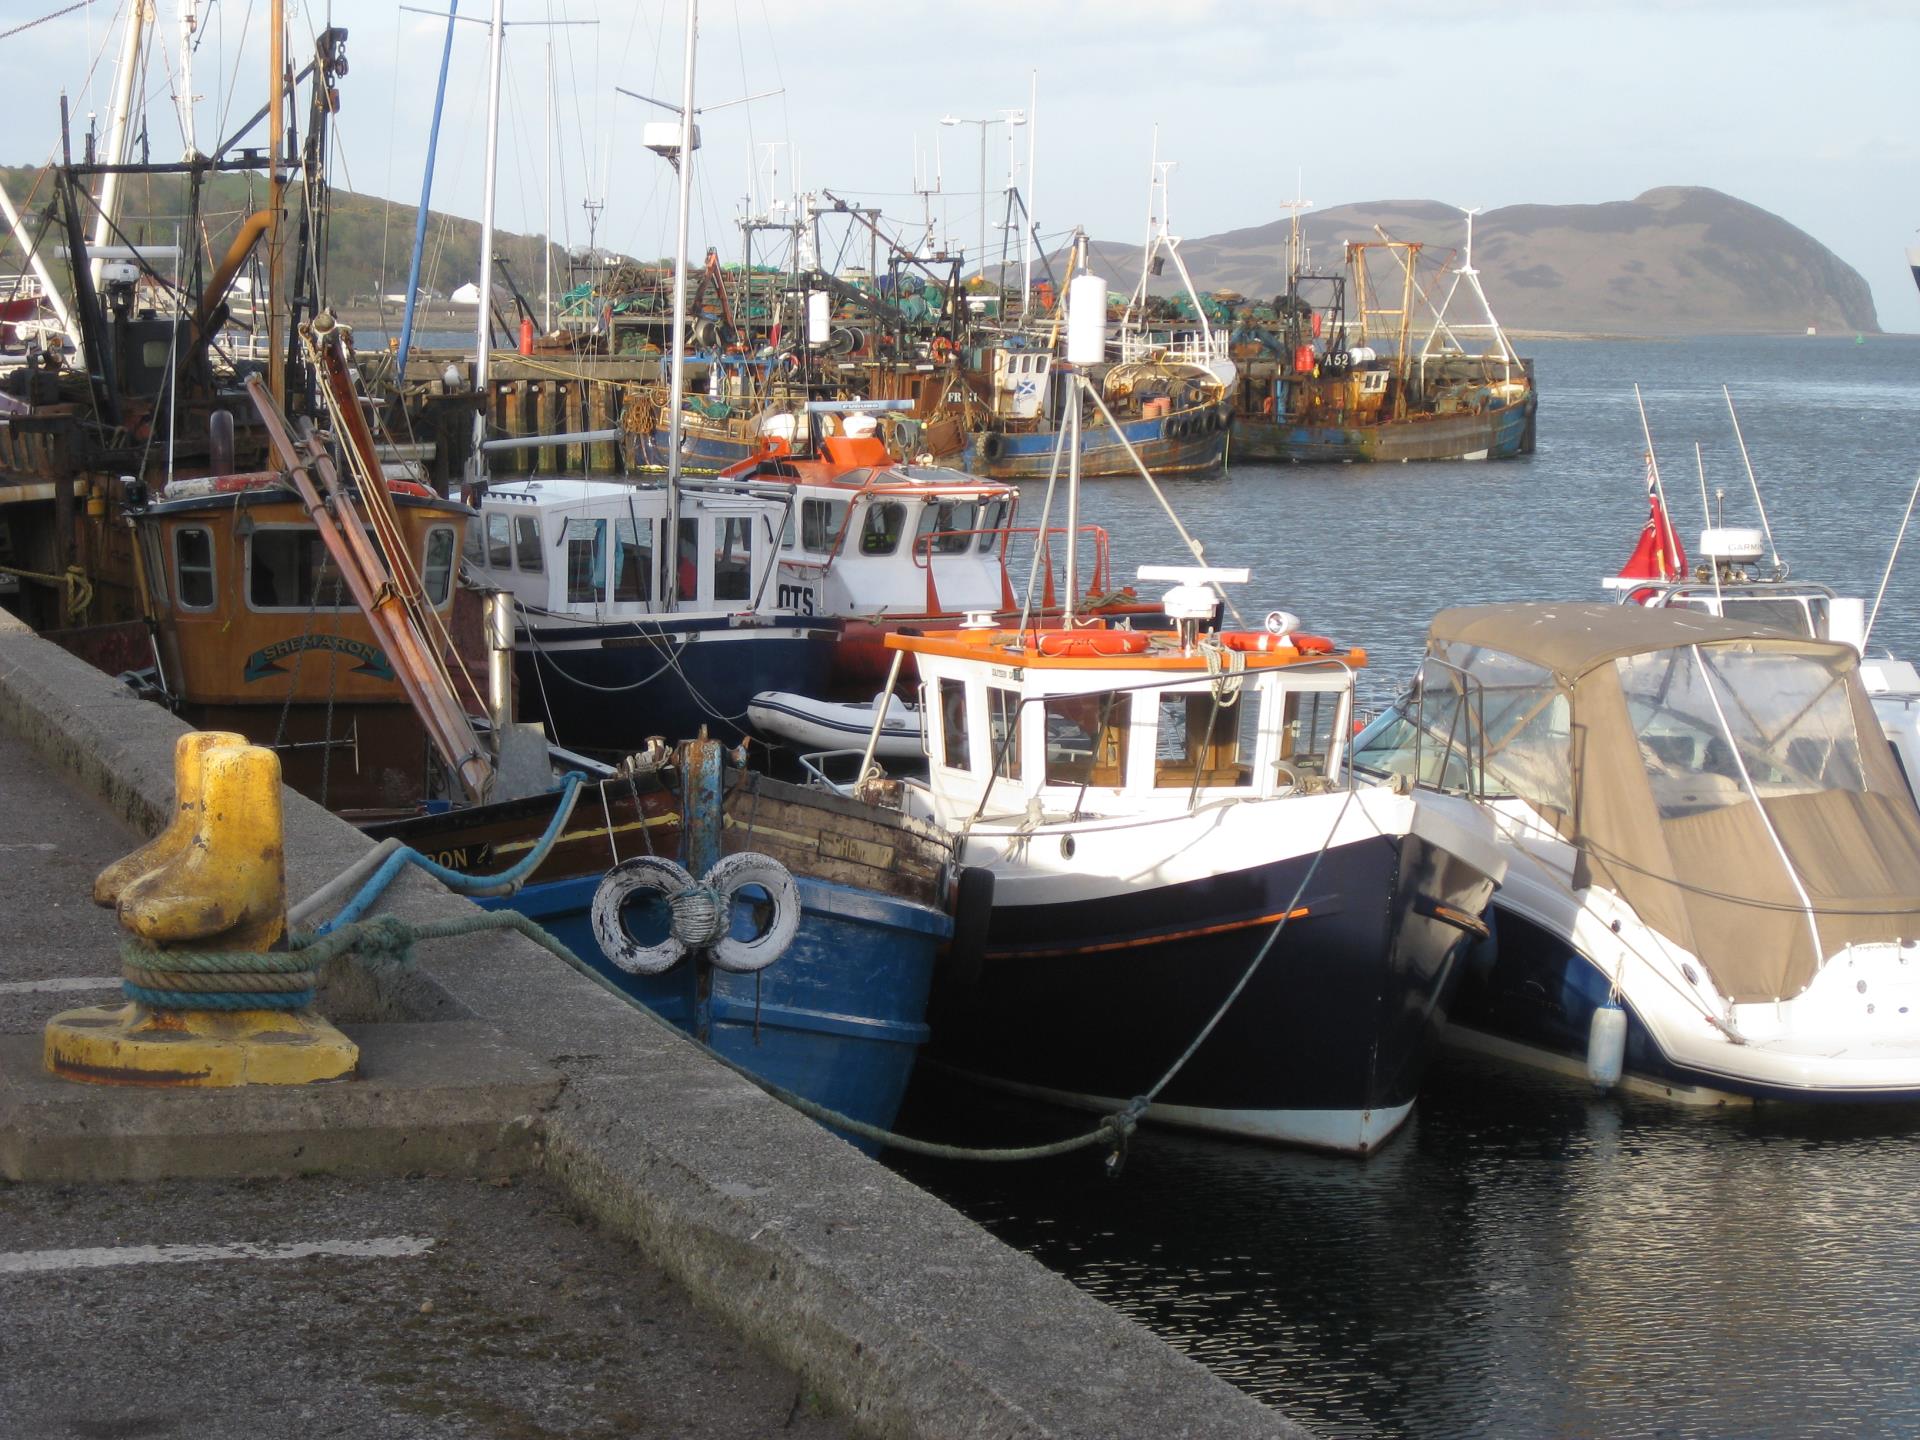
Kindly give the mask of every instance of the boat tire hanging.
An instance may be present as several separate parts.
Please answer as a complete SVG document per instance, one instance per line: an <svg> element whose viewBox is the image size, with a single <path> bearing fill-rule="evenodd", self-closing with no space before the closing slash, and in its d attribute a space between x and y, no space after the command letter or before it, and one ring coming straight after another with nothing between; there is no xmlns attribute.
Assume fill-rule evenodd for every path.
<svg viewBox="0 0 1920 1440"><path fill-rule="evenodd" d="M624 861L609 870L595 890L590 915L595 941L611 963L625 973L651 977L668 971L685 955L686 947L670 928L662 940L643 946L628 930L624 916L629 905L644 895L664 902L694 884L689 873L677 863L662 856L640 856Z"/></svg>
<svg viewBox="0 0 1920 1440"><path fill-rule="evenodd" d="M981 455L988 461L996 461L1001 458L1005 447L1004 439L1000 432L988 431L983 434L979 447Z"/></svg>
<svg viewBox="0 0 1920 1440"><path fill-rule="evenodd" d="M744 939L727 930L711 945L710 956L715 967L733 974L750 974L766 968L784 954L798 933L802 908L798 887L790 872L776 859L756 852L742 852L723 857L707 872L706 883L719 892L729 913L736 904L750 904L757 912L764 905L771 906L756 934ZM754 886L765 894L766 902L755 901L740 892Z"/></svg>

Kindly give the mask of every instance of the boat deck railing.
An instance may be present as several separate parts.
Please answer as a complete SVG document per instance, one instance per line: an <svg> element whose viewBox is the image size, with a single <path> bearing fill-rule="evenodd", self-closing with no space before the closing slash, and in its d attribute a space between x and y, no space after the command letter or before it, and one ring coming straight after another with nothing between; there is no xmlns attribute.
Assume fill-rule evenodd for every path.
<svg viewBox="0 0 1920 1440"><path fill-rule="evenodd" d="M1122 332L1117 341L1119 360L1124 363L1159 361L1190 364L1203 367L1230 358L1230 337L1226 331L1220 330L1208 334L1198 331L1159 335L1139 332Z"/></svg>

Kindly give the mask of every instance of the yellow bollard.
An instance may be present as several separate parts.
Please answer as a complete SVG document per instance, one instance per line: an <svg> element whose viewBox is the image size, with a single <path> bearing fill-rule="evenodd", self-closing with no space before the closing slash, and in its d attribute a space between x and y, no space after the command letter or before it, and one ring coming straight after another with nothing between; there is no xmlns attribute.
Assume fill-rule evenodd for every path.
<svg viewBox="0 0 1920 1440"><path fill-rule="evenodd" d="M358 1062L357 1046L312 1011L268 1008L275 993L295 997L311 988L311 978L297 967L264 967L254 958L279 952L286 925L280 766L276 755L235 735L210 733L184 737L176 751L176 812L174 822L157 840L105 870L95 884L95 900L117 904L121 924L154 952L144 967L130 959L126 978L155 1002L66 1011L49 1021L43 1037L46 1069L67 1078L98 1083L158 1086L227 1087L248 1084L302 1084L350 1075ZM184 988L243 997L244 1008L175 1008L162 1002ZM184 973L166 965L168 951L215 957L208 972ZM262 1008L250 1008L254 992L261 994ZM231 971L216 957L235 956Z"/></svg>
<svg viewBox="0 0 1920 1440"><path fill-rule="evenodd" d="M175 751L175 813L169 825L146 845L104 869L95 880L93 894L95 903L110 908L118 906L120 895L129 882L169 862L183 852L191 838L200 811L204 757L210 748L246 744L244 736L230 732L192 731L177 739Z"/></svg>

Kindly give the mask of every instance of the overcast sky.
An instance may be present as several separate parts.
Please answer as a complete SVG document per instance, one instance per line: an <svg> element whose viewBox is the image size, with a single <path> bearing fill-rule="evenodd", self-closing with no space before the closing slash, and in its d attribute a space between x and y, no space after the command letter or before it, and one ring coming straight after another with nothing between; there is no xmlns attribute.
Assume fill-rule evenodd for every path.
<svg viewBox="0 0 1920 1440"><path fill-rule="evenodd" d="M1023 173L1030 133L1038 142L1031 194L1043 233L1082 225L1099 238L1136 241L1143 232L1154 125L1163 159L1173 159L1173 228L1192 237L1275 220L1298 182L1317 205L1415 197L1473 206L1620 201L1660 185L1709 185L1780 215L1825 243L1867 278L1885 329L1920 332L1920 300L1903 259L1920 226L1919 2L1652 0L1647 3L1509 3L1505 0L969 0L963 5L874 0L703 0L696 106L775 89L781 94L704 115L693 241L739 252L732 219L757 167L764 204L769 145L776 145L782 194L799 180L918 221L914 154L929 185L939 144L944 230L972 252L980 222L980 129L939 125L944 114L974 121L1025 108L1037 74L1037 129L1012 130ZM583 199L603 200L601 242L648 257L672 251L672 173L638 144L641 123L667 114L614 93L615 85L674 102L680 90L683 0L509 0L498 223L538 231L544 210L544 74L551 42L557 94L554 234L577 244L587 239ZM350 29L336 184L404 199L417 198L445 22L383 0L297 0L288 7L302 60L327 19ZM79 130L90 107L105 113L121 0L102 0L0 40L9 103L0 112L0 161L37 164L57 153L57 94L68 90ZM262 103L266 0L201 0L203 39L193 67L202 148ZM458 24L433 204L472 216L481 208L486 80L486 25ZM176 158L181 130L170 101L179 64L178 0L157 0L160 40L147 84L154 158ZM998 221L1009 160L1006 126L988 130L988 209ZM63 0L0 0L0 31L59 10ZM461 0L459 13L484 19L491 0ZM396 289L403 281L405 237L395 238Z"/></svg>

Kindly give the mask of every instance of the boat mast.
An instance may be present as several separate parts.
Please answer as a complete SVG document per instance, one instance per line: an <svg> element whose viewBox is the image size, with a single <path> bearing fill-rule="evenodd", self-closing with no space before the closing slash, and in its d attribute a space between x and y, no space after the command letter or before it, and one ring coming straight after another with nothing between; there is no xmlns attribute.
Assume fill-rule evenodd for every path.
<svg viewBox="0 0 1920 1440"><path fill-rule="evenodd" d="M488 105L484 180L479 259L477 328L474 388L479 402L475 409L471 480L484 483L486 463L482 446L486 436L492 338L491 297L500 93L504 24L504 0L493 0L490 30Z"/></svg>
<svg viewBox="0 0 1920 1440"><path fill-rule="evenodd" d="M282 161L285 138L285 21L284 0L273 0L269 8L270 39L269 136L269 185L266 280L268 290L267 321L269 333L268 388L275 405L285 407L286 399L287 358L285 348L287 337L280 328L278 317L281 297L284 244L282 233L285 185Z"/></svg>
<svg viewBox="0 0 1920 1440"><path fill-rule="evenodd" d="M184 159L191 161L198 156L195 127L195 97L192 92L193 81L192 66L198 17L198 0L180 0L179 9L180 37L180 75L177 99L183 139Z"/></svg>
<svg viewBox="0 0 1920 1440"><path fill-rule="evenodd" d="M661 550L664 569L662 590L670 610L678 603L679 493L685 371L687 269L694 114L694 84L697 29L697 0L687 0L686 8L682 102L680 108L679 144L675 160L678 177L678 192L672 336L667 473L668 503L668 532Z"/></svg>
<svg viewBox="0 0 1920 1440"><path fill-rule="evenodd" d="M553 46L549 35L546 45L545 124L545 209L543 233L543 271L544 279L543 330L550 335L553 331L552 294L553 269L551 244L554 153L553 129L554 113Z"/></svg>
<svg viewBox="0 0 1920 1440"><path fill-rule="evenodd" d="M129 0L122 48L116 72L107 146L103 159L108 166L116 167L128 164L133 131L132 116L138 77L142 68L151 0ZM91 250L97 252L110 242L117 217L120 174L110 168L101 178ZM95 258L90 269L95 289L101 285L104 262Z"/></svg>
<svg viewBox="0 0 1920 1440"><path fill-rule="evenodd" d="M395 386L403 382L412 339L414 318L419 290L437 148L459 0L449 0L447 31L444 43L429 134L420 203L417 210L414 241L409 268L409 276L394 373Z"/></svg>
<svg viewBox="0 0 1920 1440"><path fill-rule="evenodd" d="M1024 272L1020 314L1024 325L1030 302L1034 253L1035 224L1033 208L1037 131L1037 69L1030 73L1030 101L1027 113L1029 145L1025 200L1022 206L1025 234L1023 238Z"/></svg>

